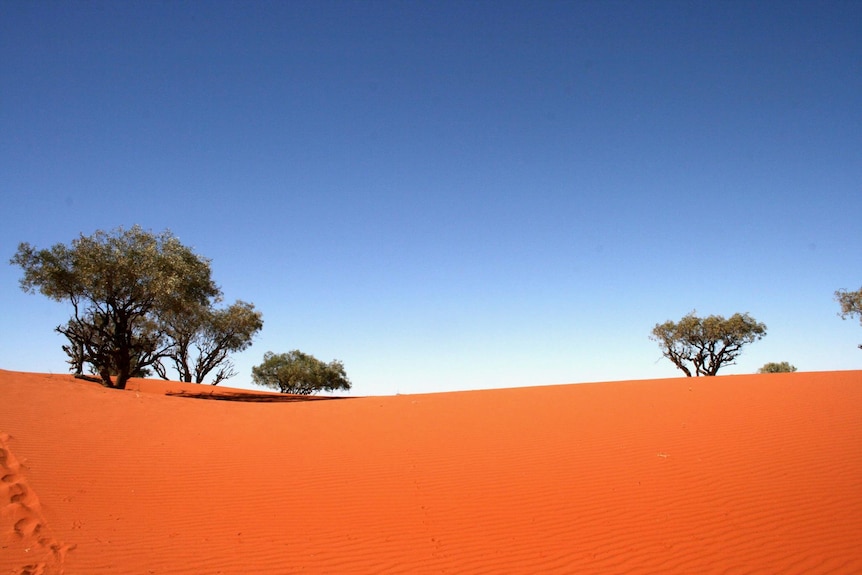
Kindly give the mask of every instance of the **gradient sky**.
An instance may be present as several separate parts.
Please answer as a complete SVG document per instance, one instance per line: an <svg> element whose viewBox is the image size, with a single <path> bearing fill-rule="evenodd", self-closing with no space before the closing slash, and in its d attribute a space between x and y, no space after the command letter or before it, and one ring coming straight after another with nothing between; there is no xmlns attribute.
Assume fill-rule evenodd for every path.
<svg viewBox="0 0 862 575"><path fill-rule="evenodd" d="M768 325L768 335L721 373L751 373L768 361L789 361L803 371L862 368L862 328L856 320L841 321L833 291L862 287L862 2L14 2L0 0L0 233L1 369L65 373L63 339L51 330L68 319L70 307L19 291L20 269L6 264L22 240L42 248L116 226L169 230L212 262L214 276L229 302L242 298L263 311L265 326L249 350L234 357L239 374L226 385L250 387L250 372L266 351L298 350L345 363L355 396L682 376L648 337L654 324L697 310L701 315L747 312Z"/></svg>

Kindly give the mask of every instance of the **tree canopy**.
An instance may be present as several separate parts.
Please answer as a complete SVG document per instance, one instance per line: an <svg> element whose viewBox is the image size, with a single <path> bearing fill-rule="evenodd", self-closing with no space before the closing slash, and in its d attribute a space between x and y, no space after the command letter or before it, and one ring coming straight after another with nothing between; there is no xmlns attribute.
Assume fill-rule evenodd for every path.
<svg viewBox="0 0 862 575"><path fill-rule="evenodd" d="M835 292L835 297L841 308L840 316L845 320L854 316L858 316L862 324L862 287L858 291L839 290ZM862 343L858 346L862 350Z"/></svg>
<svg viewBox="0 0 862 575"><path fill-rule="evenodd" d="M185 246L169 231L155 234L135 225L129 229L118 228L110 232L100 230L89 236L81 235L69 245L57 244L47 249L38 250L28 243L21 243L10 263L20 266L24 273L19 285L27 293L39 292L56 301L71 303L73 310L71 320L55 329L67 337L69 344L63 347L75 371L80 374L86 363L105 385L123 389L130 377L148 374L150 367L163 374L162 359L181 357L182 343L175 338L180 317L188 320L185 330L190 342L209 341L200 348L207 359L201 363L200 373L209 372L227 358L221 352L242 349L261 326L260 317L240 327L223 328L225 320L211 319L213 304L221 299L221 291L211 278L210 262ZM201 323L192 323L191 317L202 317Z"/></svg>
<svg viewBox="0 0 862 575"><path fill-rule="evenodd" d="M757 322L747 313L743 314L737 313L727 319L719 315L713 315L703 318L697 317L693 311L682 318L679 322L667 321L654 327L650 338L658 342L663 354L688 376L692 377L692 371L686 363L691 363L696 376L715 376L722 366L732 365L744 346L760 339L766 335L766 325Z"/></svg>
<svg viewBox="0 0 862 575"><path fill-rule="evenodd" d="M298 350L294 350L287 353L276 354L272 352L266 352L263 359L263 363L252 368L252 377L255 384L276 389L283 393L306 395L322 391L349 390L352 386L347 377L343 363L337 360L326 363Z"/></svg>

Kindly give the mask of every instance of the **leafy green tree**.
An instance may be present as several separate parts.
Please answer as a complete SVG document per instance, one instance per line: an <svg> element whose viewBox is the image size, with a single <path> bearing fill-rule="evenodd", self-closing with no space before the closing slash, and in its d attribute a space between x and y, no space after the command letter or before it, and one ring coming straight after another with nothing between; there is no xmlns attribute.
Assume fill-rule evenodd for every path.
<svg viewBox="0 0 862 575"><path fill-rule="evenodd" d="M782 362L770 362L763 365L758 371L758 373L785 373L796 372L797 368L788 362L784 361Z"/></svg>
<svg viewBox="0 0 862 575"><path fill-rule="evenodd" d="M854 316L858 316L862 324L862 287L858 291L839 290L835 292L835 297L841 308L841 313L839 314L844 320ZM862 343L858 347L862 350Z"/></svg>
<svg viewBox="0 0 862 575"><path fill-rule="evenodd" d="M208 306L198 306L166 315L160 319L167 335L173 343L163 354L162 358L152 366L162 378L168 379L164 362L168 362L176 369L181 381L200 383L215 369L215 376L210 385L215 385L236 374L228 354L245 350L251 345L254 335L263 328L262 313L255 310L253 304L239 301L224 309L214 309Z"/></svg>
<svg viewBox="0 0 862 575"><path fill-rule="evenodd" d="M277 354L270 352L265 353L262 364L252 368L252 377L255 384L276 389L283 393L306 395L321 391L349 390L352 386L348 379L342 362L335 360L328 364L298 350L294 350L287 353Z"/></svg>
<svg viewBox="0 0 862 575"><path fill-rule="evenodd" d="M72 303L73 315L67 324L56 329L70 340L67 348L73 368L79 372L84 363L90 364L106 386L124 389L129 378L142 373L155 364L171 344L160 322L160 317L198 306L205 307L221 293L212 279L209 261L197 255L168 231L156 235L135 226L129 229L118 228L111 232L98 231L90 236L82 235L67 245L57 244L48 249L38 250L27 243L21 243L10 263L20 266L24 273L20 283L22 289L29 293L39 292L56 301Z"/></svg>
<svg viewBox="0 0 862 575"><path fill-rule="evenodd" d="M714 376L724 365L732 365L744 346L760 339L766 335L766 325L755 321L748 313L742 314L737 313L727 319L719 315L712 315L705 318L697 317L694 311L685 316L678 322L668 321L662 324L656 324L649 338L658 342L663 354L688 376L692 377L692 372L686 364L689 362L693 365L695 376Z"/></svg>

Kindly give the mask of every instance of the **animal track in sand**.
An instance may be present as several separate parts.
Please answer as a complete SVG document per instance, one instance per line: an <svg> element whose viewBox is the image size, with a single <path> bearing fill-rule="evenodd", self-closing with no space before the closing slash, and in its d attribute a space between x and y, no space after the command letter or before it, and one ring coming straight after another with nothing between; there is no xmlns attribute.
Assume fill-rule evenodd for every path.
<svg viewBox="0 0 862 575"><path fill-rule="evenodd" d="M74 545L63 544L51 536L40 510L40 502L34 491L29 486L21 470L21 466L9 447L10 435L0 432L0 530L4 538L11 536L16 545L3 546L19 550L22 558L27 557L27 563L13 570L16 575L47 575L51 573L63 573L66 553L74 549ZM37 562L31 561L38 558Z"/></svg>

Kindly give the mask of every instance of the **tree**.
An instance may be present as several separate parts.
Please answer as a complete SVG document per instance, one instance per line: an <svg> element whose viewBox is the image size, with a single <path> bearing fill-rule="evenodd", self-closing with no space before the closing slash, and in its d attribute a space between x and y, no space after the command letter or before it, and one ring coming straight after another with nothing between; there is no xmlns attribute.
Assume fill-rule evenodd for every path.
<svg viewBox="0 0 862 575"><path fill-rule="evenodd" d="M69 320L65 326L59 326L54 329L68 338L70 344L61 346L63 350L69 357L68 363L76 376L83 375L84 364L89 364L91 373L100 373L99 366L107 366L107 371L109 376L117 374L117 369L113 366L112 353L112 341L104 337L103 331L94 327L97 323L101 324L101 320L91 314L83 320L74 318ZM133 354L130 369L130 377L148 377L151 373L145 365L149 365L152 357L152 350L159 346L150 330L146 336L142 330L137 330L140 354ZM150 322L146 322L147 330L151 329ZM142 343L148 341L148 346Z"/></svg>
<svg viewBox="0 0 862 575"><path fill-rule="evenodd" d="M858 291L839 290L835 292L835 299L839 302L841 309L840 315L844 320L854 316L858 316L862 324L862 287ZM862 343L858 347L862 350Z"/></svg>
<svg viewBox="0 0 862 575"><path fill-rule="evenodd" d="M796 372L797 368L788 362L784 361L779 363L775 362L770 362L763 365L758 371L758 373L785 373Z"/></svg>
<svg viewBox="0 0 862 575"><path fill-rule="evenodd" d="M694 311L685 316L677 323L670 321L655 326L650 337L659 344L663 355L669 359L690 378L692 373L685 363L692 362L696 376L715 376L722 366L732 365L744 346L760 339L766 335L766 325L755 321L748 313L742 314L737 313L727 319L719 315L714 315L704 318L697 317Z"/></svg>
<svg viewBox="0 0 862 575"><path fill-rule="evenodd" d="M172 344L159 321L161 317L187 309L207 306L222 293L212 280L209 261L197 255L168 231L156 235L135 226L128 230L118 228L110 233L99 230L90 236L82 235L67 245L57 244L48 249L37 250L28 243L21 243L10 263L20 266L25 273L19 284L26 293L39 292L56 301L70 301L74 313L67 324L56 329L70 340L66 348L76 372L87 362L99 375L104 385L124 389L129 377L146 372L147 368L154 365Z"/></svg>
<svg viewBox="0 0 862 575"><path fill-rule="evenodd" d="M163 379L168 378L162 361L171 361L182 381L202 383L209 373L217 369L211 385L215 385L236 374L227 354L245 350L250 346L254 335L263 328L262 313L254 310L254 304L238 301L227 308L218 310L211 307L200 306L165 315L162 320L166 333L173 343L163 354L163 359L154 364L154 368Z"/></svg>
<svg viewBox="0 0 862 575"><path fill-rule="evenodd" d="M343 363L335 359L328 364L298 350L294 350L287 353L277 354L266 352L261 365L252 368L252 377L255 384L276 389L283 393L307 395L320 391L349 390L352 384L348 381Z"/></svg>

